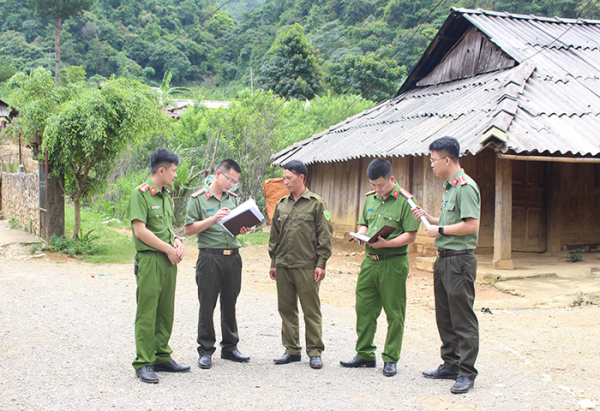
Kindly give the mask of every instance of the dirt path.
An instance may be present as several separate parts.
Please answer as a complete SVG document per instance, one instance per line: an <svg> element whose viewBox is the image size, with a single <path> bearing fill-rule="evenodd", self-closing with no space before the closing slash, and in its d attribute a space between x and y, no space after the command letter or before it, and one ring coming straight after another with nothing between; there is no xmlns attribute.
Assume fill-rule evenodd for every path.
<svg viewBox="0 0 600 411"><path fill-rule="evenodd" d="M340 369L339 360L354 356L354 288L361 258L359 250L338 242L322 287L325 345L323 370L310 370L305 356L302 363L275 367L271 360L283 352L280 340L280 319L276 309L275 285L269 278L266 245L244 247L243 289L237 306L241 340L239 349L253 358L247 365L223 361L215 354L212 370L198 369L195 338L198 306L193 268L197 254L193 244L187 248L187 256L179 269L174 332L171 343L176 361L192 365L192 373L181 375L162 374L158 386L139 383L130 364L134 355L133 324L135 309L135 282L130 265L92 265L52 254L30 259L27 246L11 245L0 251L0 410L79 410L83 409L172 410L202 409L345 410L381 409L420 410L577 410L582 400L592 400L600 409L600 310L597 306L529 309L521 297L505 294L486 284L477 284L476 309L490 308L493 314L479 312L481 348L477 365L481 373L472 392L460 397L449 393L450 382L422 379L421 370L435 368L439 363L439 343L433 309L432 275L412 268L408 283L409 298L403 350L396 378L383 377L380 356L377 369ZM385 335L385 315L381 315L376 343L381 348Z"/></svg>

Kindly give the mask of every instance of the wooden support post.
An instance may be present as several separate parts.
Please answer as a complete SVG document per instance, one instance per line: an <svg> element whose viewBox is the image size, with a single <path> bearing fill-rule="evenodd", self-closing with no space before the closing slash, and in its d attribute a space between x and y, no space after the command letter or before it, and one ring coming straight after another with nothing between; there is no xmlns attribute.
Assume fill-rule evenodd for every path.
<svg viewBox="0 0 600 411"><path fill-rule="evenodd" d="M549 163L547 168L548 173L547 209L547 247L546 252L553 253L561 251L561 210L560 173L559 175L560 165L555 163Z"/></svg>
<svg viewBox="0 0 600 411"><path fill-rule="evenodd" d="M495 200L494 246L493 261L493 267L496 269L514 269L511 255L512 245L512 164L510 160L496 158Z"/></svg>

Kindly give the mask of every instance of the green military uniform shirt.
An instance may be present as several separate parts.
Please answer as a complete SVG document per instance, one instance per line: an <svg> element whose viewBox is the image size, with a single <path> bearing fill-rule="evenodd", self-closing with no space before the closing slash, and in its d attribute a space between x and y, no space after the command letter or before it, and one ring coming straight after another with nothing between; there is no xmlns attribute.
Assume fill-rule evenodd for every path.
<svg viewBox="0 0 600 411"><path fill-rule="evenodd" d="M317 267L325 269L326 262L332 253L332 246L331 239L333 230L326 202L319 196L306 189L301 197L296 202L291 194L282 198L278 203L274 212L269 245L269 252L271 259L271 267L300 268L313 268Z"/></svg>
<svg viewBox="0 0 600 411"><path fill-rule="evenodd" d="M132 233L133 231L133 221L138 220L144 223L147 229L157 236L160 240L173 246L174 240L173 224L174 218L173 203L169 192L163 187L162 192L158 190L150 178L145 183L133 190L131 195L129 207L132 224ZM156 249L150 247L133 235L132 239L134 247L139 251L156 251Z"/></svg>
<svg viewBox="0 0 600 411"><path fill-rule="evenodd" d="M193 194L192 194L187 206L185 225L191 224L197 221L201 221L211 217L217 213L222 208L228 208L232 210L238 206L238 199L233 193L227 192L223 192L220 202L207 187L203 189ZM236 249L242 247L237 238L232 236L229 232L218 223L214 223L205 230L197 234L197 242L198 248L225 249Z"/></svg>
<svg viewBox="0 0 600 411"><path fill-rule="evenodd" d="M368 227L366 235L370 238L385 225L391 226L396 229L386 240L390 240L397 237L406 232L417 231L420 223L416 221L406 198L401 192L401 187L396 183L389 196L385 199L374 192L368 193L363 210L358 222L359 225ZM376 249L367 244L365 250L366 254L407 254L409 250L409 245L391 248L382 248Z"/></svg>
<svg viewBox="0 0 600 411"><path fill-rule="evenodd" d="M479 187L473 179L466 175L462 168L455 174L451 180L447 180L444 184L444 194L441 206L441 213L439 221L439 226L453 225L459 223L467 218L472 218L480 220L480 207L481 203ZM478 239L478 231L471 234L460 236L446 235L442 235L436 238L435 242L435 246L441 249L456 250L468 250L476 248Z"/></svg>

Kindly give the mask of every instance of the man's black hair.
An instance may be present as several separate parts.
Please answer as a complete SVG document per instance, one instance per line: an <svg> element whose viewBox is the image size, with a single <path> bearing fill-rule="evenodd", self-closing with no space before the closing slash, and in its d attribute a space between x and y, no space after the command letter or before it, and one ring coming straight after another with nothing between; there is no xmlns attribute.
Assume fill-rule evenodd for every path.
<svg viewBox="0 0 600 411"><path fill-rule="evenodd" d="M436 152L444 151L447 153L447 157L450 157L453 161L458 161L459 157L460 149L460 145L457 139L453 137L448 136L444 136L432 142L429 146L429 151L438 151Z"/></svg>
<svg viewBox="0 0 600 411"><path fill-rule="evenodd" d="M178 156L174 153L167 149L162 148L153 152L150 157L150 161L151 173L154 174L157 172L160 167L170 168L173 164L178 165L179 161Z"/></svg>
<svg viewBox="0 0 600 411"><path fill-rule="evenodd" d="M232 169L236 172L241 174L242 171L240 165L235 161L231 159L225 159L221 161L217 167L217 170L219 170L222 172L226 173L230 171Z"/></svg>
<svg viewBox="0 0 600 411"><path fill-rule="evenodd" d="M290 171L297 175L304 175L304 181L306 182L307 173L307 169L304 163L298 160L292 160L283 165L283 169L286 170Z"/></svg>
<svg viewBox="0 0 600 411"><path fill-rule="evenodd" d="M370 163L367 169L367 175L369 179L373 181L378 179L381 177L388 181L393 174L393 170L392 166L390 162L382 158L377 158Z"/></svg>

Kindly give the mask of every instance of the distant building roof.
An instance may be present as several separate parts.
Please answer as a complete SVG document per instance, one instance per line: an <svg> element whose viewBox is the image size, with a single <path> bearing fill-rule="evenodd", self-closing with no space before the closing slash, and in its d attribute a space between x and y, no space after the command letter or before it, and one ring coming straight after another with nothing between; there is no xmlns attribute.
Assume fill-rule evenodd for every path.
<svg viewBox="0 0 600 411"><path fill-rule="evenodd" d="M503 152L511 151L518 153L542 152L595 156L600 154L598 131L600 127L600 21L550 18L454 8L450 15L418 63L393 98L342 122L321 133L287 148L273 156L274 164L282 164L295 158L306 163L343 161L363 157L419 155L428 154L429 143L445 134L459 138L462 152L476 154L492 143ZM490 66L475 67L474 75L443 82L435 80L455 71L456 57L453 61L448 57L458 52L458 45L473 32L482 35L494 45L485 52L496 53L487 62L495 62ZM463 48L467 53L478 50Z"/></svg>
<svg viewBox="0 0 600 411"><path fill-rule="evenodd" d="M178 99L172 99L167 107L163 111L164 114L171 117L178 118L182 111L187 108L195 105L198 101L194 100ZM225 101L201 100L200 104L208 108L228 108L230 103L231 102Z"/></svg>

